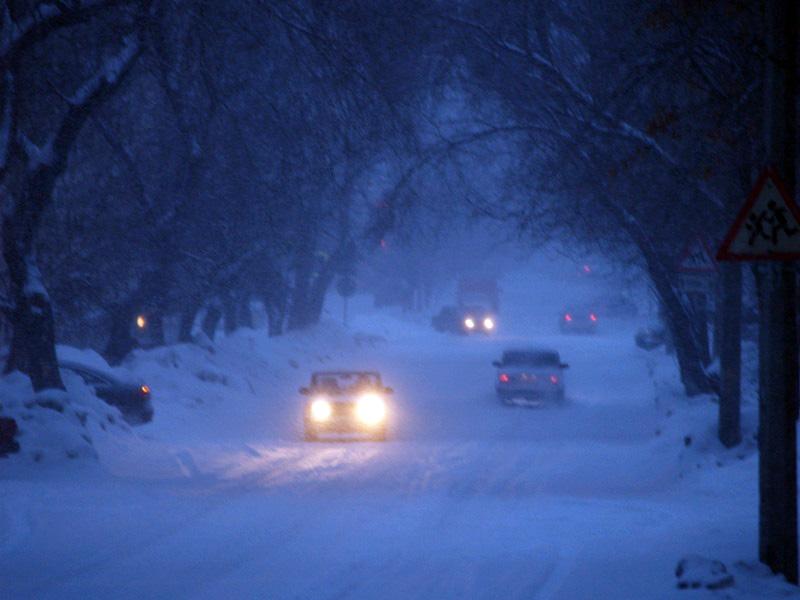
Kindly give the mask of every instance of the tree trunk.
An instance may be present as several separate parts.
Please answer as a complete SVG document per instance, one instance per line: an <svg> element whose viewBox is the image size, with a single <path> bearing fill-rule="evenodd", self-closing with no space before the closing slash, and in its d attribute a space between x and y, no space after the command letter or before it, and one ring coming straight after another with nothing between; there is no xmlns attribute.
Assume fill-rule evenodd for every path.
<svg viewBox="0 0 800 600"><path fill-rule="evenodd" d="M719 338L718 342L720 366L720 387L718 433L721 443L729 448L739 444L741 440L740 414L741 384L741 319L742 297L742 272L739 263L722 264L720 295L717 303L719 316L716 320L719 324Z"/></svg>
<svg viewBox="0 0 800 600"><path fill-rule="evenodd" d="M282 334L285 317L285 302L281 303L275 302L269 299L265 299L264 304L266 311L267 317L268 335L271 337L277 336Z"/></svg>
<svg viewBox="0 0 800 600"><path fill-rule="evenodd" d="M690 320L700 359L704 367L708 367L711 362L709 331L708 322L708 303L706 294L697 292L691 292L686 294L688 296Z"/></svg>
<svg viewBox="0 0 800 600"><path fill-rule="evenodd" d="M311 256L300 256L298 259L298 264L295 270L294 283L291 295L287 327L290 331L305 328L309 323L309 298L311 270ZM302 254L308 254L304 250Z"/></svg>
<svg viewBox="0 0 800 600"><path fill-rule="evenodd" d="M614 202L599 195L598 199L618 220L619 224L628 234L637 246L645 262L649 276L662 307L664 320L675 351L684 390L688 396L693 396L716 392L715 383L705 370L704 359L691 317L676 288L672 271L665 266L664 262L637 220Z"/></svg>
<svg viewBox="0 0 800 600"><path fill-rule="evenodd" d="M178 341L182 343L192 343L192 332L199 308L199 303L196 301L191 301L181 314L180 319L178 335Z"/></svg>
<svg viewBox="0 0 800 600"><path fill-rule="evenodd" d="M224 329L226 336L234 332L238 326L238 303L236 298L231 295L227 295L223 303L224 317Z"/></svg>
<svg viewBox="0 0 800 600"><path fill-rule="evenodd" d="M131 331L132 325L136 316L133 302L128 302L113 307L110 312L111 325L109 338L105 353L106 358L111 365L117 365L134 349L139 346L138 340L132 335Z"/></svg>
<svg viewBox="0 0 800 600"><path fill-rule="evenodd" d="M237 304L238 308L238 322L240 326L253 329L253 317L250 302L250 297L246 295L241 298Z"/></svg>
<svg viewBox="0 0 800 600"><path fill-rule="evenodd" d="M148 335L151 346L157 347L165 345L164 318L164 313L157 309L152 311L148 316Z"/></svg>
<svg viewBox="0 0 800 600"><path fill-rule="evenodd" d="M85 81L81 87L81 94L72 101L49 136L46 154L40 149L32 155L27 149L20 163L25 164L20 186L11 210L3 219L3 255L8 269L12 295L15 304L11 319L14 329L6 371L19 370L30 376L34 390L49 388L65 389L59 373L55 347L55 331L52 308L36 264L35 251L35 238L43 214L52 200L56 182L66 168L70 151L87 119L104 100L115 91L130 69L140 50L138 40L129 39L119 53L101 65L97 73ZM38 160L37 155L47 154L47 160Z"/></svg>
<svg viewBox="0 0 800 600"><path fill-rule="evenodd" d="M5 367L5 373L17 370L29 375L34 391L50 388L65 389L60 376L55 348L55 332L52 308L48 296L38 280L38 271L31 256L18 260L13 251L4 253L11 277L15 307L11 315L13 330L9 355ZM26 274L20 279L17 269L21 269ZM9 238L4 237L7 246L13 245ZM28 263L24 267L19 263ZM16 263L13 268L11 260Z"/></svg>
<svg viewBox="0 0 800 600"><path fill-rule="evenodd" d="M212 342L215 336L218 325L222 317L222 313L216 303L213 303L208 306L201 325L203 331Z"/></svg>
<svg viewBox="0 0 800 600"><path fill-rule="evenodd" d="M7 265L14 308L10 316L13 331L9 355L5 367L5 373L17 370L30 376L33 388L37 391L48 388L65 389L58 369L58 363L55 348L55 330L52 308L38 269L33 249L33 235L40 216L35 211L45 206L52 188L49 181L42 182L32 178L30 184L33 188L32 193L15 204L13 212L3 218L3 256Z"/></svg>
<svg viewBox="0 0 800 600"><path fill-rule="evenodd" d="M714 383L705 371L702 353L699 349L699 345L694 333L694 328L689 314L682 302L665 268L661 263L658 257L646 249L642 249L650 277L664 310L664 315L675 350L682 382L687 395L692 396L715 392Z"/></svg>

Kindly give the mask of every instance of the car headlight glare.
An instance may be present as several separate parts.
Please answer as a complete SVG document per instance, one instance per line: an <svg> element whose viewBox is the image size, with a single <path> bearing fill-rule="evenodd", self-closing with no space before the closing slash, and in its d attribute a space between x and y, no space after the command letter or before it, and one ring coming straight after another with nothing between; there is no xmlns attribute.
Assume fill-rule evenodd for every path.
<svg viewBox="0 0 800 600"><path fill-rule="evenodd" d="M314 421L321 422L327 421L332 416L332 405L326 398L317 398L312 401L310 412L311 417Z"/></svg>
<svg viewBox="0 0 800 600"><path fill-rule="evenodd" d="M472 317L468 317L464 319L464 324L467 329L474 329L475 327L475 322L473 318Z"/></svg>
<svg viewBox="0 0 800 600"><path fill-rule="evenodd" d="M483 327L487 330L493 330L495 326L495 324L494 320L490 317L486 317L483 321Z"/></svg>
<svg viewBox="0 0 800 600"><path fill-rule="evenodd" d="M384 421L386 414L386 405L384 399L377 394L371 393L366 393L357 399L356 413L359 420L366 425L376 425Z"/></svg>

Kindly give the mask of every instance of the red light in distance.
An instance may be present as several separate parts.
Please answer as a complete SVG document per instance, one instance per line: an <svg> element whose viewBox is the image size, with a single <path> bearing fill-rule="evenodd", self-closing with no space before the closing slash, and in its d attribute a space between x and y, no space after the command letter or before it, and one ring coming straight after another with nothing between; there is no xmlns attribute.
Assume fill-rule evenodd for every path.
<svg viewBox="0 0 800 600"><path fill-rule="evenodd" d="M508 383L510 379L508 374L503 373L499 375L499 378L500 382L504 383Z"/></svg>

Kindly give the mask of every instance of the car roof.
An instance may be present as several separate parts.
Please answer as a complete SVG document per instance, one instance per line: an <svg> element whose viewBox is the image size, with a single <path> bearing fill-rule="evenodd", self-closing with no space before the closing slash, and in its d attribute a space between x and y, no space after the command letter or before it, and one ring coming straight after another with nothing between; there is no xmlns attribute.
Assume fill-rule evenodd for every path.
<svg viewBox="0 0 800 600"><path fill-rule="evenodd" d="M523 349L507 349L503 351L502 358L502 362L511 365L518 363L535 363L550 364L560 362L561 359L558 351L552 349L538 348L527 348Z"/></svg>
<svg viewBox="0 0 800 600"><path fill-rule="evenodd" d="M503 353L522 353L539 354L541 353L558 354L558 352L555 348L546 347L526 346L528 347L510 347L503 349Z"/></svg>
<svg viewBox="0 0 800 600"><path fill-rule="evenodd" d="M312 377L319 376L353 375L366 375L380 377L380 373L376 371L358 370L328 370L326 371L315 371L311 373Z"/></svg>
<svg viewBox="0 0 800 600"><path fill-rule="evenodd" d="M131 382L124 381L115 375L105 370L103 370L73 361L66 360L62 360L58 363L60 368L64 368L72 371L78 370L107 379L113 383L122 384L127 384Z"/></svg>

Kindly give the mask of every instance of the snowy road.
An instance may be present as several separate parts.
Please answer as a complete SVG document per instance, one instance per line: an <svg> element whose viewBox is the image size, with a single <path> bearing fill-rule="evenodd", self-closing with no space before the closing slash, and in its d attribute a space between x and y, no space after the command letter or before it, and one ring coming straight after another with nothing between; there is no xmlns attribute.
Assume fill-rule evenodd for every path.
<svg viewBox="0 0 800 600"><path fill-rule="evenodd" d="M633 346L629 326L611 326L597 336L558 336L549 313L539 322L520 319L513 327L538 343L555 346L571 366L567 374L568 406L534 409L501 406L493 397L493 359L515 338L452 338L410 328L388 343L369 344L346 355L320 346L317 359L330 366L378 367L395 391L395 420L387 443L305 443L300 440L298 387L308 375L302 367L277 380L258 367L259 356L242 345L243 393L222 395L222 401L191 411L161 411L160 419L140 431L148 440L131 446L102 448L104 472L72 464L43 478L22 477L0 480L1 492L13 491L1 505L0 580L3 598L59 598L480 599L684 598L675 587L674 566L685 553L705 553L728 561L752 555L755 547L755 483L752 459L708 477L681 477L676 447L654 433L660 426L646 355ZM691 597L712 597L702 590Z"/></svg>

